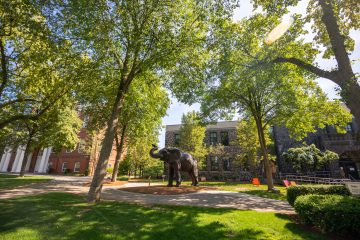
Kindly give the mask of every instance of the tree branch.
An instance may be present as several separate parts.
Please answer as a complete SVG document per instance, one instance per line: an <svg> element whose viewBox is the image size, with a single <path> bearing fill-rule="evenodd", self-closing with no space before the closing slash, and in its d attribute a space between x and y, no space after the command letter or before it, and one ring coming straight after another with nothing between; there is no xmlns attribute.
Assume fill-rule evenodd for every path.
<svg viewBox="0 0 360 240"><path fill-rule="evenodd" d="M299 59L293 57L289 58L282 57L278 57L271 62L276 63L290 63L295 65L306 70L311 72L320 77L326 78L331 80L337 83L338 81L337 77L336 77L338 70L334 71L326 71L319 68L303 61Z"/></svg>

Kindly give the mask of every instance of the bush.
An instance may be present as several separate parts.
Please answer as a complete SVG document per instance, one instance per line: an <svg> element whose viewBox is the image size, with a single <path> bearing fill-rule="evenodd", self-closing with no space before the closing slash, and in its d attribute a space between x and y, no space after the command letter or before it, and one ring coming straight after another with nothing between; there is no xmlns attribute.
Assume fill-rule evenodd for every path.
<svg viewBox="0 0 360 240"><path fill-rule="evenodd" d="M360 236L360 200L354 197L335 195L321 195L309 194L311 195L299 196L296 200L294 206L296 211L299 215L300 219L306 223L320 227L323 231L340 235L356 239Z"/></svg>
<svg viewBox="0 0 360 240"><path fill-rule="evenodd" d="M112 168L107 168L106 171L108 174L112 174L114 169Z"/></svg>
<svg viewBox="0 0 360 240"><path fill-rule="evenodd" d="M304 195L311 194L315 194L324 195L333 194L345 196L351 195L347 188L343 185L299 185L297 186L292 186L287 189L287 199L290 205L294 206L294 203L297 197Z"/></svg>

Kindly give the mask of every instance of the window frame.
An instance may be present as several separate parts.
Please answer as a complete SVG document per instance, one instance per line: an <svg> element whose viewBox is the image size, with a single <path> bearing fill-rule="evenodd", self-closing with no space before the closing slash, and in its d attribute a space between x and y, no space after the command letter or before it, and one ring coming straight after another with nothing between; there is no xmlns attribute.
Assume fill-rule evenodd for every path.
<svg viewBox="0 0 360 240"><path fill-rule="evenodd" d="M74 167L73 173L74 172L75 173L76 172L80 172L81 168L81 164L78 160L78 162L75 162ZM78 167L78 171L76 165L78 164L79 165Z"/></svg>
<svg viewBox="0 0 360 240"><path fill-rule="evenodd" d="M216 145L218 142L218 133L214 131L213 131L209 133L210 135L210 145ZM217 136L214 137L211 135L215 134ZM212 140L215 139L215 141Z"/></svg>
<svg viewBox="0 0 360 240"><path fill-rule="evenodd" d="M66 169L68 169L67 164L68 166L68 162L63 162L62 165L61 172L65 172L65 170ZM64 169L64 166L65 164L66 168Z"/></svg>
<svg viewBox="0 0 360 240"><path fill-rule="evenodd" d="M211 171L219 171L220 167L219 169L219 157L217 156L210 156L210 159Z"/></svg>
<svg viewBox="0 0 360 240"><path fill-rule="evenodd" d="M229 146L230 145L229 136L229 132L227 131L222 131L221 130L220 135L221 144L225 146ZM224 139L224 134L226 137L226 139Z"/></svg>
<svg viewBox="0 0 360 240"><path fill-rule="evenodd" d="M175 133L174 136L174 143L175 145L179 145L180 143L180 134L179 133Z"/></svg>

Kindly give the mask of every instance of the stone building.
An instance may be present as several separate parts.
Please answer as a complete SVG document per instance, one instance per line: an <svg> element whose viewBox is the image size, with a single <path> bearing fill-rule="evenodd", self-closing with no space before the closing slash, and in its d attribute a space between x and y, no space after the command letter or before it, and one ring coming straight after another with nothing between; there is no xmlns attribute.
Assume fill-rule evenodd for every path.
<svg viewBox="0 0 360 240"><path fill-rule="evenodd" d="M78 135L80 140L75 149L73 150L63 149L58 153L53 152L51 147L36 150L29 155L29 160L26 168L26 172L33 173L39 173L43 174L47 173L62 174L66 171L71 173L80 174L85 174L93 175L99 155L103 133L96 134L92 136L87 131L86 121L85 121ZM0 163L0 172L4 172L19 173L20 171L24 156L25 148L24 146L18 146L13 148L8 147L1 156ZM114 167L116 152L116 146L114 142L108 164L108 168Z"/></svg>
<svg viewBox="0 0 360 240"><path fill-rule="evenodd" d="M236 143L237 139L237 133L236 128L238 121L222 121L224 122L219 122L214 125L208 125L206 128L205 143L207 146L220 144L224 146L224 154L219 155L211 154L207 155L205 162L199 172L199 177L206 177L206 179L236 179L240 178L239 171L240 171L235 162L236 157L240 152L240 146ZM165 147L176 147L180 139L180 135L179 131L182 124L176 125L166 125L165 143Z"/></svg>
<svg viewBox="0 0 360 240"><path fill-rule="evenodd" d="M357 134L356 133L360 130L353 119L346 127L346 134L337 133L336 128L332 126L327 126L323 129L318 129L317 133L311 133L302 141L296 141L289 136L288 130L284 127L274 126L273 131L279 171L283 173L287 173L292 172L291 164L285 162L281 154L291 148L301 146L301 142L305 141L308 145L313 144L321 150L330 150L336 152L339 156L339 160L333 161L327 170L329 175L332 177L341 177L340 173L340 169L344 169L345 176L350 178L359 179L360 171L360 141L356 138Z"/></svg>

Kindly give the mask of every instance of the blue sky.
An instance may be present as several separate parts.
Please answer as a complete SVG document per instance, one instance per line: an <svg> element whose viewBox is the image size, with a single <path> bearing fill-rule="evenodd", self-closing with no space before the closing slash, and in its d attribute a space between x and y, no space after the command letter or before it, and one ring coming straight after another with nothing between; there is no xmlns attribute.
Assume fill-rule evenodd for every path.
<svg viewBox="0 0 360 240"><path fill-rule="evenodd" d="M183 114L193 110L199 110L200 104L195 104L190 106L179 102L174 98L171 98L171 105L167 111L167 115L162 120L162 124L164 127L161 132L159 136L159 146L164 148L165 136L165 125L177 124L181 124L181 118ZM353 68L356 73L360 73L360 65L359 61L360 57L360 31L352 31L350 34L353 39L355 39L355 48L354 52L350 56L351 60L358 60L353 66ZM241 0L240 7L235 10L234 17L234 21L237 21L245 17L249 17L253 13L253 9L250 0ZM338 86L329 80L322 78L317 79L317 81L320 86L330 99L338 98L335 88ZM317 60L317 62L322 69L330 70L332 68L336 67L336 62L332 59L326 60L319 57ZM299 13L305 13L306 7L309 0L304 0L299 2L297 6L290 9L290 14ZM313 36L310 34L303 37L308 41L312 41Z"/></svg>

